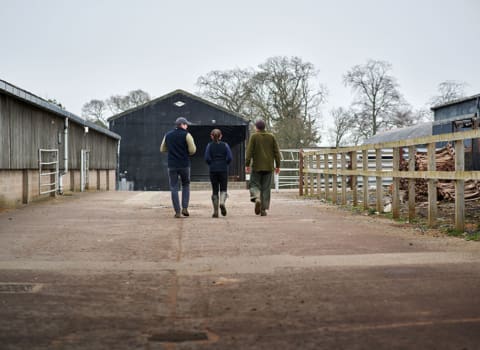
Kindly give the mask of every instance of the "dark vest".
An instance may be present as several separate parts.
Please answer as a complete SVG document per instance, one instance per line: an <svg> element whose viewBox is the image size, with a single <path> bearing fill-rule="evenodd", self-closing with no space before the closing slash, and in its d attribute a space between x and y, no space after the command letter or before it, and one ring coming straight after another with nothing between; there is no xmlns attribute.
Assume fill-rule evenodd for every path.
<svg viewBox="0 0 480 350"><path fill-rule="evenodd" d="M177 128L168 132L165 137L165 141L168 149L168 168L183 168L190 167L190 160L188 150L188 146L186 141L187 131L181 128Z"/></svg>

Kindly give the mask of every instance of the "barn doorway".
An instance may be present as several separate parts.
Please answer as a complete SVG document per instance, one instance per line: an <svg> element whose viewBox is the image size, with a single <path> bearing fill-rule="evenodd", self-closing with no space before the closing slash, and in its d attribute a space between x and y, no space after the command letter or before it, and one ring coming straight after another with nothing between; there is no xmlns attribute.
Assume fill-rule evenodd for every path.
<svg viewBox="0 0 480 350"><path fill-rule="evenodd" d="M210 133L212 129L217 128L221 130L223 136L222 141L228 143L232 151L233 156L233 160L229 168L229 177L230 181L245 181L245 171L244 167L245 161L245 142L248 130L247 126L239 126L217 125L219 126L189 125L188 130L192 135L198 150L191 160L191 181L198 182L209 181L209 171L208 166L204 160L204 154L207 146L210 141Z"/></svg>

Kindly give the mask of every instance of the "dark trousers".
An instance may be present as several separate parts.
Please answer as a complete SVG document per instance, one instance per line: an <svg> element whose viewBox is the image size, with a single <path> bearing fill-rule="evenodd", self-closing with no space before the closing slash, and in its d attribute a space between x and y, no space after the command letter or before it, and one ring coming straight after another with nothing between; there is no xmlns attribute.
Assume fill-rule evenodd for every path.
<svg viewBox="0 0 480 350"><path fill-rule="evenodd" d="M174 208L175 212L180 213L180 203L178 191L179 189L179 185L178 181L180 177L182 188L182 197L181 204L182 208L188 208L190 195L190 168L189 167L185 168L168 168L169 180L171 195L172 204Z"/></svg>
<svg viewBox="0 0 480 350"><path fill-rule="evenodd" d="M212 195L217 195L218 197L219 192L226 192L227 190L228 178L228 173L226 172L210 172L210 178L212 189Z"/></svg>
<svg viewBox="0 0 480 350"><path fill-rule="evenodd" d="M252 171L250 177L250 198L253 203L256 199L260 199L261 203L261 209L268 210L270 205L271 189L272 185L274 176L272 171Z"/></svg>

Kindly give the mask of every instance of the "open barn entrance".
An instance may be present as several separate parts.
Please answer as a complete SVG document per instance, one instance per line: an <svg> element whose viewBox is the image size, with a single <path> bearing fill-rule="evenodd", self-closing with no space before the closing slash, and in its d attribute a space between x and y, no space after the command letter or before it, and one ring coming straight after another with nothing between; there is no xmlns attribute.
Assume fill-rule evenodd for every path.
<svg viewBox="0 0 480 350"><path fill-rule="evenodd" d="M209 171L208 166L204 160L204 154L207 146L210 141L210 132L215 128L221 129L223 136L222 141L228 143L232 150L233 160L229 169L229 175L230 181L245 181L245 172L244 168L245 162L245 141L247 137L247 126L233 126L221 125L215 126L189 125L188 130L192 135L198 150L191 160L191 181L196 182L205 181L209 181Z"/></svg>

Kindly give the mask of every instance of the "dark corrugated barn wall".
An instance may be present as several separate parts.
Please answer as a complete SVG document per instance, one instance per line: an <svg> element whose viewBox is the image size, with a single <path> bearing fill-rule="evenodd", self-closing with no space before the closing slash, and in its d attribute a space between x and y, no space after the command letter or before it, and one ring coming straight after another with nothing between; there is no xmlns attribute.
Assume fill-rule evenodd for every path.
<svg viewBox="0 0 480 350"><path fill-rule="evenodd" d="M10 207L19 205L46 196L40 195L39 182L39 149L58 149L58 156L60 173L64 170L65 138L65 121L67 117L34 102L27 100L29 98L36 101L40 99L16 87L11 93L6 89L13 87L4 81L0 88L0 207ZM117 163L118 143L119 136L112 137L113 133L106 129L104 133L89 126L87 133L86 125L93 125L73 116L68 119L68 171L62 179L62 189L66 191L80 190L80 155L82 149L90 151L89 174L89 181L86 185L86 189L91 190L101 189L106 190L115 189L115 175Z"/></svg>
<svg viewBox="0 0 480 350"><path fill-rule="evenodd" d="M480 128L480 95L473 96L464 98L444 104L432 107L432 111L434 112L433 135L456 132L466 131ZM480 139L474 140L465 140L465 170L480 170ZM442 147L444 144L440 144Z"/></svg>
<svg viewBox="0 0 480 350"><path fill-rule="evenodd" d="M203 156L207 145L210 140L210 131L214 128L222 129L223 140L231 146L234 159L229 169L229 176L231 181L245 181L244 165L245 149L245 142L248 136L248 121L240 115L230 111L182 90L177 90L171 93L158 98L144 105L109 118L110 129L122 137L120 145L119 168L120 177L133 184L133 190L168 190L167 155L159 152L160 145L165 134L175 127L174 122L180 116L186 117L193 124L189 126L188 130L194 138L197 148L197 152L192 158L191 181L209 181L208 167L204 161Z"/></svg>

